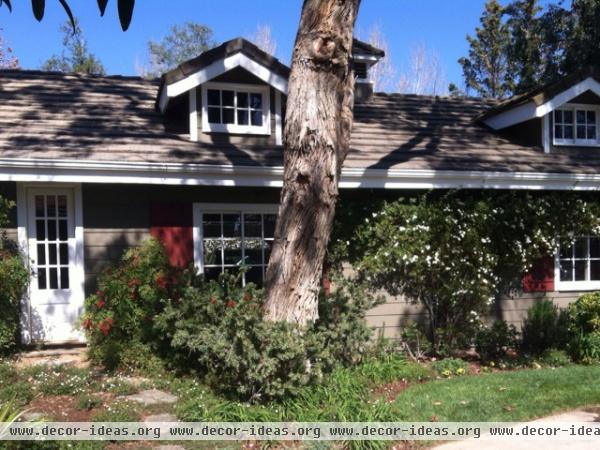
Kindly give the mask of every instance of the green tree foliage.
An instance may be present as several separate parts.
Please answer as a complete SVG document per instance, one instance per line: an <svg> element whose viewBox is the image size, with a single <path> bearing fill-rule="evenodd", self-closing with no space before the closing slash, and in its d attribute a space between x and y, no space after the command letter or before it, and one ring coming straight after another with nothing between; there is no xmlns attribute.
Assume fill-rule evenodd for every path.
<svg viewBox="0 0 600 450"><path fill-rule="evenodd" d="M10 46L6 45L5 39L0 35L0 69L16 69L19 67L19 63L18 59L14 54L13 50ZM0 27L0 33L2 30Z"/></svg>
<svg viewBox="0 0 600 450"><path fill-rule="evenodd" d="M48 59L42 66L42 70L48 70L89 74L94 75L105 75L105 70L98 58L89 51L88 47L78 20L74 19L73 23L67 22L61 25L60 30L63 34L63 45L65 49L60 55L55 55Z"/></svg>
<svg viewBox="0 0 600 450"><path fill-rule="evenodd" d="M159 76L180 64L199 55L214 46L213 33L211 29L207 26L192 22L187 22L181 25L176 25L171 28L170 33L159 42L151 41L148 44L149 58L149 67L144 70L144 75L153 77Z"/></svg>
<svg viewBox="0 0 600 450"><path fill-rule="evenodd" d="M584 67L594 64L600 64L600 2L597 0L573 0L568 25L568 32L565 47L564 59L562 68L564 73L572 73Z"/></svg>
<svg viewBox="0 0 600 450"><path fill-rule="evenodd" d="M504 8L495 0L489 0L485 5L485 9L481 17L481 26L476 28L474 36L466 35L470 48L468 57L459 58L459 63L462 67L466 87L473 90L483 97L502 98L510 93L510 86L508 50L510 39L509 27L503 22Z"/></svg>
<svg viewBox="0 0 600 450"><path fill-rule="evenodd" d="M360 223L353 231L344 235L339 232L331 253L337 261L348 259L357 271L359 278L374 288L382 288L392 294L401 294L423 305L429 317L431 334L436 351L460 347L471 340L478 327L479 316L488 313L495 299L508 291L526 270L541 256L554 253L560 235L567 241L578 235L592 234L600 231L600 204L594 198L573 193L541 193L498 191L436 191L420 197L403 198L379 205L357 221L357 212L347 213L350 209L361 207L352 205L342 211L339 221L347 227L354 221Z"/></svg>

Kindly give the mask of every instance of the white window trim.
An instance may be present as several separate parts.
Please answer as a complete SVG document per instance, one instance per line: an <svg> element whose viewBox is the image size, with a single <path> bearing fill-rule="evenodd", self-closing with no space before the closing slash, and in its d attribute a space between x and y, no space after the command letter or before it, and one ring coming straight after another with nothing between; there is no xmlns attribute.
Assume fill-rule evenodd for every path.
<svg viewBox="0 0 600 450"><path fill-rule="evenodd" d="M600 280L571 281L561 281L560 276L560 249L559 247L555 250L554 267L554 291L591 291L600 289Z"/></svg>
<svg viewBox="0 0 600 450"><path fill-rule="evenodd" d="M207 133L214 132L242 134L271 135L270 110L270 101L269 86L246 84L208 82L202 85L202 131ZM251 93L257 93L262 95L262 113L263 125L259 127L250 125L224 124L213 124L208 122L208 113L207 90L209 89L241 91ZM234 96L235 101L237 102L237 96ZM234 115L237 121L237 115Z"/></svg>
<svg viewBox="0 0 600 450"><path fill-rule="evenodd" d="M194 264L199 273L204 273L203 230L202 224L204 214L228 213L263 214L277 214L279 205L275 204L241 204L197 203L193 203L193 234L194 256Z"/></svg>
<svg viewBox="0 0 600 450"><path fill-rule="evenodd" d="M600 147L600 105L580 104L568 103L556 108L555 111L561 110L563 111L568 110L573 111L573 131L574 139L559 139L555 138L555 127L554 110L552 113L552 127L551 131L552 135L553 145L558 146L568 146L591 147ZM577 131L576 110L593 111L596 113L596 140L582 139L577 139L576 136Z"/></svg>

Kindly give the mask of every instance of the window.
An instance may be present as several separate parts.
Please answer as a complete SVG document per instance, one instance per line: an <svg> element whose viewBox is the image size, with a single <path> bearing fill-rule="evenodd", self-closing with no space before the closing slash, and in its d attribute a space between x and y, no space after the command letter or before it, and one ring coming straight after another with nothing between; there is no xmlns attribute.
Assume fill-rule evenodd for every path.
<svg viewBox="0 0 600 450"><path fill-rule="evenodd" d="M216 278L222 271L235 269L243 265L248 266L248 271L244 274L243 283L253 282L258 285L262 285L272 246L276 219L277 206L265 205L243 205L219 208L214 205L207 205L195 204L194 209L194 226L197 232L196 249L195 257L197 266L208 278Z"/></svg>
<svg viewBox="0 0 600 450"><path fill-rule="evenodd" d="M267 86L249 85L241 85L226 83L206 83L202 89L202 126L204 132L223 132L247 134L270 134L270 113L269 90Z"/></svg>
<svg viewBox="0 0 600 450"><path fill-rule="evenodd" d="M576 106L554 110L554 143L558 145L581 145L585 146L592 145L599 145L598 134L598 117L600 108L587 105Z"/></svg>
<svg viewBox="0 0 600 450"><path fill-rule="evenodd" d="M573 242L567 242L561 243L557 257L558 261L557 270L558 279L557 290L597 289L600 285L600 237L587 236L578 238Z"/></svg>

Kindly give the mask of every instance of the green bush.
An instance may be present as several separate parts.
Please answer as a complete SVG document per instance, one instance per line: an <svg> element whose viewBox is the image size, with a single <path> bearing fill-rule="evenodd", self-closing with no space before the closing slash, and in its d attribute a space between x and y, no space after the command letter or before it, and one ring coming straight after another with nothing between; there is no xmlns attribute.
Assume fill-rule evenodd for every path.
<svg viewBox="0 0 600 450"><path fill-rule="evenodd" d="M561 311L551 300L542 300L536 302L528 311L527 316L523 323L522 334L522 350L533 355L540 355L545 351L551 348L564 349L568 345L569 337L567 318L567 312Z"/></svg>
<svg viewBox="0 0 600 450"><path fill-rule="evenodd" d="M29 279L29 274L21 256L16 249L15 245L9 242L5 233L1 228L6 226L8 222L8 212L15 204L0 197L0 309L1 313L0 318L0 356L9 354L15 350L18 342L20 301L26 290Z"/></svg>
<svg viewBox="0 0 600 450"><path fill-rule="evenodd" d="M494 322L491 326L482 326L475 336L475 347L481 359L485 361L492 359L500 358L506 355L506 350L515 348L517 341L517 331L513 325L508 325L505 321L499 320Z"/></svg>
<svg viewBox="0 0 600 450"><path fill-rule="evenodd" d="M572 363L571 359L567 353L563 350L552 349L548 349L543 353L539 359L540 363L544 365L555 367L559 367L566 366Z"/></svg>
<svg viewBox="0 0 600 450"><path fill-rule="evenodd" d="M460 359L452 358L444 358L446 359L437 360L432 363L432 369L440 375L446 377L450 377L454 375L458 376L465 375L468 369L468 364L464 361Z"/></svg>
<svg viewBox="0 0 600 450"><path fill-rule="evenodd" d="M153 318L162 311L164 298L179 298L182 284L188 283L186 278L189 274L185 271L176 272L170 267L163 247L157 240L151 239L146 241L139 247L127 251L117 267L105 270L98 278L98 291L85 300L85 313L81 320L81 325L85 332L90 349L89 354L92 360L103 364L107 369L113 369L121 365L124 356L128 359L127 363L133 367L137 364L132 360L130 349L134 347L140 356L144 357L152 352L159 353L162 349L161 336L156 334L153 324ZM140 351L143 346L147 346L147 351Z"/></svg>
<svg viewBox="0 0 600 450"><path fill-rule="evenodd" d="M568 347L569 354L575 361L587 363L600 362L600 291L583 295L575 302L568 306L568 327L572 337Z"/></svg>
<svg viewBox="0 0 600 450"><path fill-rule="evenodd" d="M361 289L341 283L331 296L321 298L320 312L321 316L315 324L302 329L286 323L272 323L263 321L263 301L261 293L251 284L241 288L239 275L222 274L219 279L201 282L198 286L188 288L180 300L171 300L163 313L156 320L158 330L169 339L173 352L171 363L176 367L193 369L215 390L240 399L259 402L293 396L304 386L316 382L337 365L350 365L362 360L371 352L371 332L366 325L365 313L377 301Z"/></svg>

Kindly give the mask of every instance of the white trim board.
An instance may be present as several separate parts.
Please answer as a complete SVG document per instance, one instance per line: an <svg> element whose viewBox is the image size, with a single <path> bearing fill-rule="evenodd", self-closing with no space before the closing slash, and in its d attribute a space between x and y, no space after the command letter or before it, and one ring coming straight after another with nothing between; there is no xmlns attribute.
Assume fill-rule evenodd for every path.
<svg viewBox="0 0 600 450"><path fill-rule="evenodd" d="M544 116L585 92L591 91L600 97L600 83L590 76L588 78L574 85L568 89L558 94L548 101L540 105L536 105L533 100L500 113L484 120L485 124L496 130L502 129L534 118L538 118Z"/></svg>
<svg viewBox="0 0 600 450"><path fill-rule="evenodd" d="M275 73L269 69L240 52L220 60L216 61L211 64L179 81L164 86L163 90L167 94L162 94L159 100L159 108L161 112L164 112L170 98L176 97L224 73L237 67L241 67L248 71L263 81L282 93L287 94L288 84L288 80L284 77Z"/></svg>
<svg viewBox="0 0 600 450"><path fill-rule="evenodd" d="M0 160L0 181L28 182L141 184L164 185L192 185L282 187L283 167L266 167L163 163L130 163L66 160L11 160ZM447 188L488 189L569 190L592 191L600 190L600 174L580 174L521 172L454 171L392 169L388 170L374 169L343 168L340 188L424 189Z"/></svg>

